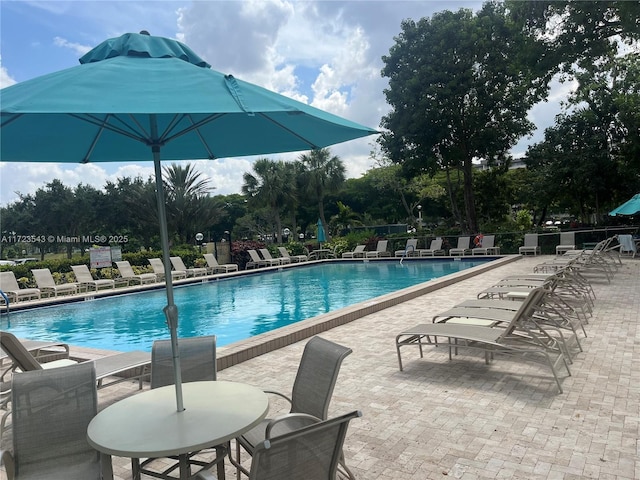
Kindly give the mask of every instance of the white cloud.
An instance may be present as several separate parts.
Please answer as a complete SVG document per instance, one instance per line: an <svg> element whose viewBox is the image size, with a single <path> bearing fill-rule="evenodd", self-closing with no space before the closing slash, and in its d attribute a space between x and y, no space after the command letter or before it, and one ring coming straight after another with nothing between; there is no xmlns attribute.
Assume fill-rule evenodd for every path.
<svg viewBox="0 0 640 480"><path fill-rule="evenodd" d="M4 66L0 66L0 88L3 88L15 84L16 82L9 74Z"/></svg>
<svg viewBox="0 0 640 480"><path fill-rule="evenodd" d="M87 45L82 45L78 43L72 42L60 37L54 37L54 44L57 46L72 50L74 52L79 56L82 56L94 47Z"/></svg>

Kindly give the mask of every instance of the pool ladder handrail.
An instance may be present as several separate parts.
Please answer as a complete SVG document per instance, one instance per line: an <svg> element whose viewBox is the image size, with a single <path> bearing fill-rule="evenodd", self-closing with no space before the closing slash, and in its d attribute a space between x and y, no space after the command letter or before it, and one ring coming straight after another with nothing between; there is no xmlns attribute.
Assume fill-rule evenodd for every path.
<svg viewBox="0 0 640 480"><path fill-rule="evenodd" d="M408 245L405 249L405 250L400 260L400 264L404 263L403 262L403 260L407 255L409 248L410 248L414 251L415 251L415 247L412 245Z"/></svg>
<svg viewBox="0 0 640 480"><path fill-rule="evenodd" d="M5 292L1 290L0 291L0 296L2 296L5 301L7 309L6 311L7 315L9 312L9 299Z"/></svg>

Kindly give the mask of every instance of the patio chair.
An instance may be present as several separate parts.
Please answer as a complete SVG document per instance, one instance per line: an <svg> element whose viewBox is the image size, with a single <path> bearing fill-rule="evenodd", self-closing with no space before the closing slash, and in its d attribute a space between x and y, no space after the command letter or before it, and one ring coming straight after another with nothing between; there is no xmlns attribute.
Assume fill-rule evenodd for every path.
<svg viewBox="0 0 640 480"><path fill-rule="evenodd" d="M163 261L159 258L149 258L148 260L151 266L159 281L163 281L165 278L165 272L164 265ZM187 278L187 272L183 270L172 270L171 272L172 280L176 280L183 279Z"/></svg>
<svg viewBox="0 0 640 480"><path fill-rule="evenodd" d="M637 253L637 248L632 236L633 235L627 234L619 234L618 237L619 247L619 251L620 255L629 255L634 259Z"/></svg>
<svg viewBox="0 0 640 480"><path fill-rule="evenodd" d="M279 246L278 249L282 258L287 258L291 261L289 262L297 263L301 262L308 261L309 258L308 255L300 254L295 255L291 255L288 251L285 246Z"/></svg>
<svg viewBox="0 0 640 480"><path fill-rule="evenodd" d="M341 365L343 361L353 350L317 336L316 336L306 343L294 382L291 397L275 391L265 390L266 393L274 394L286 400L291 405L290 414L278 417L279 421L278 434L294 431L306 425L305 421L296 414L307 414L322 420L327 419L328 409ZM236 439L236 458L229 453L230 462L236 466L238 477L242 473L249 475L248 471L241 465L241 447L252 456L260 443L265 441L267 433L267 428L271 419L266 419L258 426ZM353 475L347 467L341 455L340 467L344 474L354 480Z"/></svg>
<svg viewBox="0 0 640 480"><path fill-rule="evenodd" d="M541 249L538 243L538 234L525 234L524 239L524 245L519 247L519 254L524 255L531 253L535 256L541 253Z"/></svg>
<svg viewBox="0 0 640 480"><path fill-rule="evenodd" d="M481 245L476 247L472 249L472 255L498 255L500 252L500 248L495 246L495 235L486 235L482 237Z"/></svg>
<svg viewBox="0 0 640 480"><path fill-rule="evenodd" d="M41 297L41 291L37 288L20 288L13 271L7 271L3 272L0 272L0 290L6 294L10 302L16 302L40 299ZM0 300L5 301L0 296Z"/></svg>
<svg viewBox="0 0 640 480"><path fill-rule="evenodd" d="M441 345L437 338L446 338L448 342L449 359L452 360L453 351L457 354L460 347L479 350L485 354L485 361L488 365L495 354L520 355L524 357L536 357L544 361L551 370L559 392L563 392L557 371L558 365L563 364L569 375L571 375L563 347L545 329L540 327L533 318L536 306L542 302L545 292L544 288L536 288L522 301L518 310L508 322L499 322L490 326L448 322L442 323L420 324L402 332L396 336L396 347L400 372L403 371L401 355L401 347L413 345L419 347L420 357L423 358L423 345Z"/></svg>
<svg viewBox="0 0 640 480"><path fill-rule="evenodd" d="M374 251L366 251L366 258L374 258L387 257L391 256L391 252L387 251L388 240L378 240L376 248Z"/></svg>
<svg viewBox="0 0 640 480"><path fill-rule="evenodd" d="M402 257L417 256L418 254L417 249L417 245L418 239L407 239L404 249L395 251L394 254L395 257Z"/></svg>
<svg viewBox="0 0 640 480"><path fill-rule="evenodd" d="M366 245L357 245L354 249L354 250L350 252L346 252L342 253L342 258L363 258L366 254L367 252L365 251Z"/></svg>
<svg viewBox="0 0 640 480"><path fill-rule="evenodd" d="M204 276L207 274L207 269L203 267L197 267L187 268L184 263L181 257L177 256L171 256L170 260L175 271L182 271L186 272L187 277L191 277Z"/></svg>
<svg viewBox="0 0 640 480"><path fill-rule="evenodd" d="M180 357L181 377L183 383L199 381L215 381L217 378L216 339L215 335L181 338L178 345ZM170 340L155 340L152 345L151 362L151 389L175 384L175 375L173 361L173 352ZM168 467L166 458L158 465L162 470L152 469L152 463L159 459L151 458L143 460L132 458L132 466L133 478L139 478L140 473L162 478L169 478L169 474L179 468L178 458L173 458ZM224 446L211 447L216 449L216 458L211 462L197 460L191 457L200 452L192 452L189 457L189 464L204 468L208 468L222 461L227 453Z"/></svg>
<svg viewBox="0 0 640 480"><path fill-rule="evenodd" d="M234 271L238 271L238 265L234 263L226 264L219 264L214 254L210 253L206 253L203 255L207 263L207 274L222 273L226 273Z"/></svg>
<svg viewBox="0 0 640 480"><path fill-rule="evenodd" d="M462 236L458 238L456 247L449 250L449 256L462 256L467 255L471 253L470 244L470 236Z"/></svg>
<svg viewBox="0 0 640 480"><path fill-rule="evenodd" d="M419 249L418 251L420 257L429 256L443 255L446 253L442 247L443 242L442 238L437 238L432 240L428 249Z"/></svg>
<svg viewBox="0 0 640 480"><path fill-rule="evenodd" d="M575 238L575 232L560 232L560 244L555 247L556 255L561 255L568 251L574 250L576 249Z"/></svg>
<svg viewBox="0 0 640 480"><path fill-rule="evenodd" d="M260 248L259 251L265 261L272 262L273 260L273 263L279 265L286 264L290 263L290 259L284 258L285 257L276 258L272 257L272 256L268 249L264 248Z"/></svg>
<svg viewBox="0 0 640 480"><path fill-rule="evenodd" d="M101 279L95 280L92 275L87 265L81 264L83 265L75 265L71 267L78 283L80 284L80 288L91 289L95 291L102 289L115 289L115 282L111 279Z"/></svg>
<svg viewBox="0 0 640 480"><path fill-rule="evenodd" d="M284 433L279 432L279 419L272 420L267 427L266 438L257 444L254 449L249 475L249 480L276 480L293 479L316 480L332 480L337 478L338 465L342 458L343 447L349 423L352 419L363 416L360 411L354 411L337 417L322 421L310 415L298 414L300 421L307 421L307 426ZM210 472L203 471L196 476L196 480L217 480Z"/></svg>
<svg viewBox="0 0 640 480"><path fill-rule="evenodd" d="M58 479L97 480L113 478L110 456L95 451L87 441L87 427L97 412L96 374L92 363L86 363L68 367L20 373L15 375L13 380L12 405L13 455L8 451L2 452L2 461L9 480L18 479Z"/></svg>
<svg viewBox="0 0 640 480"><path fill-rule="evenodd" d="M42 269L32 269L31 271L36 282L38 288L43 295L56 297L60 294L76 294L78 291L78 283L70 283L56 284L54 279L49 269L47 267Z"/></svg>
<svg viewBox="0 0 640 480"><path fill-rule="evenodd" d="M135 274L129 262L127 261L117 261L113 263L115 263L121 277L126 280L130 283L136 283L142 285L152 283L156 283L158 280L156 273L149 273Z"/></svg>

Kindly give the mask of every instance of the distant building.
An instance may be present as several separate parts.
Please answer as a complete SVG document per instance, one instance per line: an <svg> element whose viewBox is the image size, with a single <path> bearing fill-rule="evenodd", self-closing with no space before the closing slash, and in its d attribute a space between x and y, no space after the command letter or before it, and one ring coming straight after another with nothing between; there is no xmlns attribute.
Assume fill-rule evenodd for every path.
<svg viewBox="0 0 640 480"><path fill-rule="evenodd" d="M522 168L526 168L525 162L523 157L517 158L512 159L509 169L510 170ZM477 163L474 163L474 168L483 171L488 170L491 168L489 165L487 160L482 160Z"/></svg>

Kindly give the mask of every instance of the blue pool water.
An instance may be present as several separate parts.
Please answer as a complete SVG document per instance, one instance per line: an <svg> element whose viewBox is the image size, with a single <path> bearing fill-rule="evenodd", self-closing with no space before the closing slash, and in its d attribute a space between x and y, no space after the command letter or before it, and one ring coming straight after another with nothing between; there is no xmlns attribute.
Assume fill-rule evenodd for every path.
<svg viewBox="0 0 640 480"><path fill-rule="evenodd" d="M486 259L459 261L439 260L396 262L338 262L284 269L280 271L238 277L175 288L175 302L179 310L179 337L217 334L217 344L222 346L315 316L482 264ZM162 309L166 304L166 292L162 289L149 292L121 295L86 301L14 312L0 318L0 328L11 332L19 337L33 339L55 339L79 346L122 351L139 350L150 351L153 340L169 336Z"/></svg>

